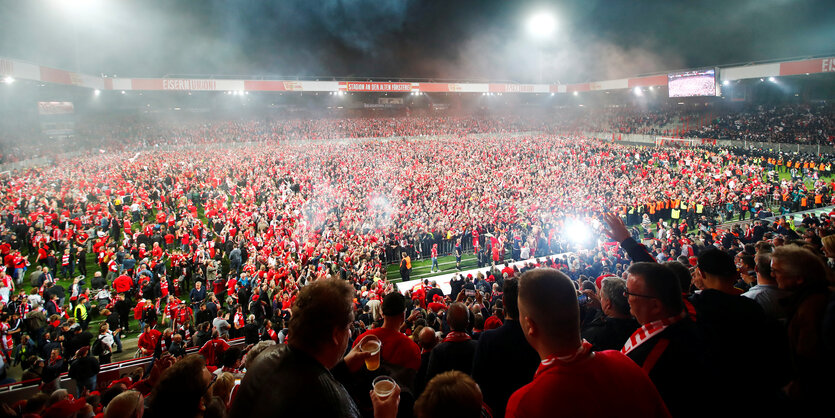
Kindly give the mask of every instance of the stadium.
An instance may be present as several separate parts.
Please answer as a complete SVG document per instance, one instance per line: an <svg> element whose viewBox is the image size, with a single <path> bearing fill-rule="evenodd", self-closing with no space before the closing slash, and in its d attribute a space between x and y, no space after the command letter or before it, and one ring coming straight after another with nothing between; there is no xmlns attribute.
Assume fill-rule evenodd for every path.
<svg viewBox="0 0 835 418"><path fill-rule="evenodd" d="M649 11L608 2L475 2L325 1L316 7L295 1L256 5L240 2L40 1L8 5L0 48L0 272L0 399L3 416L122 417L362 416L366 417L639 416L822 413L835 369L835 59L831 6L816 1L746 1L730 7L751 20L749 29L718 12L719 1L687 6L647 0Z"/></svg>

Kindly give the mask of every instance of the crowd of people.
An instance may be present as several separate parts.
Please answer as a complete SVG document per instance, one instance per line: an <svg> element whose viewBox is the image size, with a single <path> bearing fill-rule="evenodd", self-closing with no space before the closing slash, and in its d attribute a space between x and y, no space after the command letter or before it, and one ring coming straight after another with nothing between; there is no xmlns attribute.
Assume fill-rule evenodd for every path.
<svg viewBox="0 0 835 418"><path fill-rule="evenodd" d="M727 139L754 142L823 145L832 146L835 142L835 108L829 104L798 105L756 106L749 109L733 111L715 115L707 122L698 126L694 123L689 124L692 128L685 132L685 136L700 138Z"/></svg>
<svg viewBox="0 0 835 418"><path fill-rule="evenodd" d="M384 138L398 136L444 135L460 136L479 133L540 132L562 133L569 132L605 132L623 134L639 134L778 143L834 145L833 106L827 105L751 105L742 108L718 105L696 109L673 105L650 107L561 108L556 113L544 113L542 109L530 113L509 112L498 114L485 113L439 116L417 112L394 112L385 116L353 115L349 117L332 115L240 117L218 116L207 120L206 116L156 115L79 115L72 138L54 139L44 138L36 121L6 121L0 134L0 163L20 161L37 156L55 158L70 150L87 152L136 150L145 147L217 144L245 142L263 142L269 144L295 140L313 141L351 138Z"/></svg>
<svg viewBox="0 0 835 418"><path fill-rule="evenodd" d="M668 374L657 377L641 358L623 345L639 324L647 326L685 312L646 283L670 273L632 261L665 263L678 260L696 286L697 295L682 278L677 295L689 314L721 319L724 300L701 300L713 281L733 276L712 248L738 255L737 269L750 286L752 272L739 265L766 252L749 245L767 240L774 246L808 246L814 257L823 258L824 239L832 233L830 217L806 217L795 223L789 212L835 204L830 157L714 148L646 148L571 136L502 133L484 138L455 131L456 140L443 139L264 144L223 149L183 149L167 152L115 152L79 157L3 177L0 250L6 269L0 276L1 330L5 365L18 365L46 391L57 391L58 376L67 370L92 410L109 404L96 381L97 371L121 350L125 332L140 331L137 355L158 358L155 367L113 387L140 403L144 395L154 416L191 416L202 409L240 417L282 405L288 412L319 407L327 415L412 414L443 417L447 391L470 395L480 414L520 416L546 411L536 402L551 384L573 386L557 376L560 367L591 356L592 349L622 349L627 357L602 353L588 371L589 381L607 388L635 385L636 415L688 415ZM428 282L399 297L385 269L405 256L423 258L464 252L479 256L479 266L499 266L473 278L457 277L448 296ZM807 354L824 366L828 335L816 328L814 347L798 347L805 324L786 315L790 360L780 385L764 377L735 383L775 383L760 392L805 400L820 369L809 366ZM382 341L382 359L399 390L385 400L367 393L374 376L359 368L368 354L357 348L372 334ZM802 313L823 325L828 269L815 280L816 309ZM736 371L711 335L699 337L714 356L692 359ZM608 274L627 281L634 275L646 281L616 297L599 278ZM638 312L641 297L670 304L651 316ZM585 225L592 234L607 230L613 239L580 238L576 225ZM64 394L32 405L78 405ZM721 221L751 217L755 222L727 229ZM227 341L236 336L260 350L232 348ZM525 268L500 268L503 260L531 260ZM807 290L797 283L780 287L805 299ZM703 371L730 383L725 370L704 366ZM573 331L574 305L585 345ZM777 224L765 222L776 210L787 216ZM517 278L519 301L503 300L512 290ZM574 303L543 305L542 296ZM253 356L266 349L261 370ZM199 347L199 355L183 356L189 346ZM525 356L500 351L525 347ZM179 414L159 409L174 402ZM507 335L485 331L500 324ZM738 335L725 328L704 331ZM649 373L642 376L627 356ZM573 255L557 258L544 256L568 252ZM239 390L227 384L242 378ZM748 345L738 355L753 355ZM588 394L564 392L577 399ZM600 381L623 372L615 381Z"/></svg>

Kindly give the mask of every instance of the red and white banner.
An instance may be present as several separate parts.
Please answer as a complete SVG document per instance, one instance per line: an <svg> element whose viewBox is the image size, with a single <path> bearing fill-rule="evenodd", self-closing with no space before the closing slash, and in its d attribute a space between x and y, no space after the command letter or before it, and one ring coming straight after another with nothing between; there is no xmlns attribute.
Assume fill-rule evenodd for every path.
<svg viewBox="0 0 835 418"><path fill-rule="evenodd" d="M835 72L835 57L829 57L831 58L814 59L798 61L780 63L779 75L783 76L790 75L798 75L808 73L814 73Z"/></svg>
<svg viewBox="0 0 835 418"><path fill-rule="evenodd" d="M641 87L660 86L666 86L668 82L668 78L666 74L662 75L644 77L632 78L628 79L627 88Z"/></svg>
<svg viewBox="0 0 835 418"><path fill-rule="evenodd" d="M361 92L406 93L414 92L435 93L569 93L667 85L667 74L659 75L564 85L551 84L475 83L436 83L357 81L244 80L206 79L171 79L167 78L139 79L123 78L119 79L107 78L73 72L0 57L0 75L29 80L107 90L210 91L276 91L299 92ZM835 57L821 58L719 68L719 80L730 80L835 72Z"/></svg>
<svg viewBox="0 0 835 418"><path fill-rule="evenodd" d="M339 82L339 91L358 92L412 92L412 83L396 82L356 82L351 81L347 82Z"/></svg>

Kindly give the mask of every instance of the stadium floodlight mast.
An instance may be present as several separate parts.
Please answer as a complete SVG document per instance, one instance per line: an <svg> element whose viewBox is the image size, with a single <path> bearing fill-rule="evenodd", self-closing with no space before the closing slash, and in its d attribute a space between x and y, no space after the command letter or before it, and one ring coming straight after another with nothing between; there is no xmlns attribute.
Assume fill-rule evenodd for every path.
<svg viewBox="0 0 835 418"><path fill-rule="evenodd" d="M540 11L530 16L527 21L526 28L529 36L538 43L538 83L542 83L543 62L542 57L542 44L553 36L556 30L556 19L552 13L545 11Z"/></svg>
<svg viewBox="0 0 835 418"><path fill-rule="evenodd" d="M78 35L80 25L87 24L95 20L95 15L100 12L101 0L52 0L57 8L67 16L72 26L73 36L73 48L75 64L75 71L80 72L79 46Z"/></svg>
<svg viewBox="0 0 835 418"><path fill-rule="evenodd" d="M14 83L15 79L11 76L7 76L3 78L3 82L6 84L10 84Z"/></svg>

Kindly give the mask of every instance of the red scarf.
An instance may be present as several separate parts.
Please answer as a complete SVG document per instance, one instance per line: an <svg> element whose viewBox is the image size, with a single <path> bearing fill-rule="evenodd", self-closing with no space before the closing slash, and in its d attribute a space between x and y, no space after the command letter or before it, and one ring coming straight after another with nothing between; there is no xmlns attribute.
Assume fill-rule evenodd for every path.
<svg viewBox="0 0 835 418"><path fill-rule="evenodd" d="M636 330L627 341L621 351L623 354L627 354L671 325L686 317L686 310L683 310L679 315L652 322L644 325Z"/></svg>
<svg viewBox="0 0 835 418"><path fill-rule="evenodd" d="M470 340L472 338L465 332L457 331L453 331L448 333L446 337L444 338L443 342L461 342Z"/></svg>

